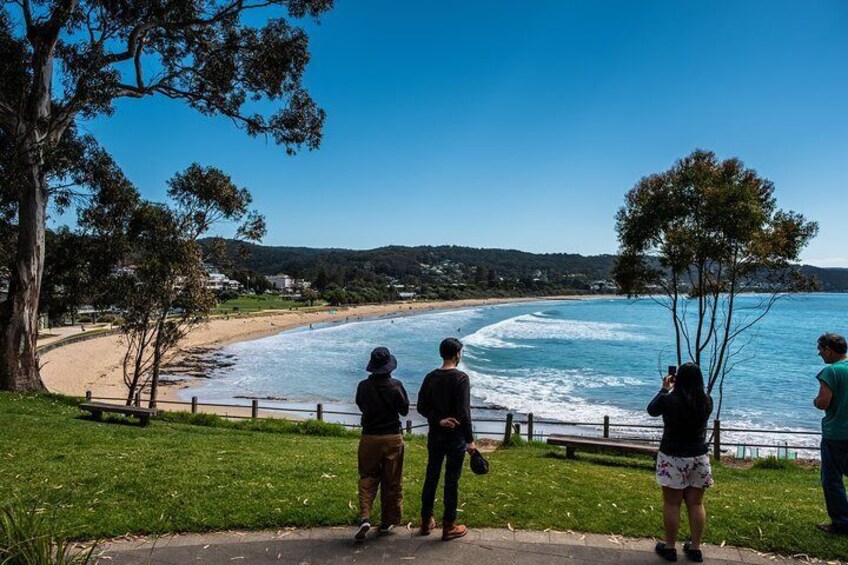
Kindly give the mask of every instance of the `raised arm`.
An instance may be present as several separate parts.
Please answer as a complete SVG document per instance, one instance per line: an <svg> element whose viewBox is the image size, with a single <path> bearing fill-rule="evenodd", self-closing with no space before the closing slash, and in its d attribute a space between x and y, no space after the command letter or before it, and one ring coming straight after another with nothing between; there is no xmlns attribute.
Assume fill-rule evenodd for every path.
<svg viewBox="0 0 848 565"><path fill-rule="evenodd" d="M664 402L665 398L669 392L667 389L664 388L660 390L650 402L647 407L647 411L650 416L655 417L661 416L663 412Z"/></svg>

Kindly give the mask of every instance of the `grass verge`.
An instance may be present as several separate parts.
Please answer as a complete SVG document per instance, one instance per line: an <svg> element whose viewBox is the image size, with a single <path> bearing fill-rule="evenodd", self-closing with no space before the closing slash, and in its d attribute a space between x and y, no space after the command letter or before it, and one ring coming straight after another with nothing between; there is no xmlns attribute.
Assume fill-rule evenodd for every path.
<svg viewBox="0 0 848 565"><path fill-rule="evenodd" d="M73 400L54 396L0 393L0 506L18 501L50 515L56 529L78 539L145 533L349 524L356 520L356 435L322 423L229 422L221 419L170 414L146 427L93 422L82 417ZM652 461L640 458L613 458L585 455L568 461L546 446L533 442L488 454L492 472L482 478L465 471L460 488L461 520L471 526L584 531L631 536L661 536L661 494L654 481ZM750 547L758 550L848 559L848 539L829 537L815 530L815 523L827 521L817 470L791 465L775 469L767 465L738 469L715 465L716 484L705 496L708 513L707 541ZM413 438L407 443L405 470L405 520L417 521L426 455L424 438Z"/></svg>

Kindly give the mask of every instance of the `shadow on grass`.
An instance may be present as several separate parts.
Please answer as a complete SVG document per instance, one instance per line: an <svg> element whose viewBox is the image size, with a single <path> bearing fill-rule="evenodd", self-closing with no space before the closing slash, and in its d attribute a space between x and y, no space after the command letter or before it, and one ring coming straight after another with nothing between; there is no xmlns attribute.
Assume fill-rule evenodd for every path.
<svg viewBox="0 0 848 565"><path fill-rule="evenodd" d="M74 419L96 423L120 425L134 427L144 427L138 419L128 417L116 414L109 415L105 415L100 419L95 418L93 415L85 414L81 414Z"/></svg>
<svg viewBox="0 0 848 565"><path fill-rule="evenodd" d="M568 461L576 461L611 467L623 467L651 471L655 471L655 464L653 460L646 458L638 458L614 456L608 454L598 453L600 454L575 453L574 458L568 458L564 450L562 451L549 451L543 457Z"/></svg>

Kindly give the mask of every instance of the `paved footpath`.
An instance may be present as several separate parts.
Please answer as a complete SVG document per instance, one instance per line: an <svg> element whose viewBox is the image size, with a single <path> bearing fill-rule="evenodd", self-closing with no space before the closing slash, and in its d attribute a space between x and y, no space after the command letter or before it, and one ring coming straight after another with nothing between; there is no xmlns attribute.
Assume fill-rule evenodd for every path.
<svg viewBox="0 0 848 565"><path fill-rule="evenodd" d="M100 564L152 564L173 565L193 563L229 564L278 563L304 565L329 564L408 564L417 562L426 564L501 565L585 564L592 563L660 564L666 563L653 553L654 541L646 539L632 539L615 536L566 532L539 532L492 529L472 529L465 538L444 543L436 533L425 538L406 528L379 537L374 529L366 541L356 542L352 539L354 528L337 528L289 529L273 531L172 535L155 538L113 540L104 544ZM704 545L705 563L806 563L810 561L785 558L744 549ZM681 563L687 562L678 545Z"/></svg>

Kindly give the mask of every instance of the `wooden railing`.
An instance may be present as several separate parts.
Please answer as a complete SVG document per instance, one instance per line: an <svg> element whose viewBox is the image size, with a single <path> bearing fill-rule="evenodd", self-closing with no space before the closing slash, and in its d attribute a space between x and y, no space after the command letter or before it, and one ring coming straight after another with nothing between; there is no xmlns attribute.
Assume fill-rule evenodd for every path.
<svg viewBox="0 0 848 565"><path fill-rule="evenodd" d="M492 407L472 407L477 436L495 437L509 444L514 436L525 438L530 441L543 440L554 433L562 433L563 429L569 434L628 440L654 444L660 442L663 425L652 424L614 423L605 415L602 421L566 421L536 418L533 413L521 414L507 412L504 417L494 418L483 415L492 412ZM361 417L361 412L333 409L336 405L329 405L330 409L323 403L316 403L314 407L304 408L305 402L289 406L275 400L273 405L260 405L260 399L251 399L251 404L240 404L213 402L200 402L197 396L193 396L190 401L158 400L155 404L187 408L193 414L199 413L203 407L239 410L245 414L222 414L223 417L234 419L280 419L280 417L260 418L260 412L272 412L297 416L336 423L348 428L360 428L359 424L349 420ZM811 451L817 450L817 445L790 445L787 440L782 443L729 441L724 439L724 434L745 434L749 436L811 436L820 437L820 432L801 430L784 430L730 427L723 427L720 419L715 419L711 426L710 443L714 457L719 458L725 448L740 447ZM428 426L427 422L408 419L404 422L406 433L411 434ZM86 391L86 400L126 402L126 398L92 396L91 391ZM138 393L134 399L134 404L139 406L150 401ZM481 430L481 424L497 425L496 429ZM332 416L348 417L339 419Z"/></svg>

